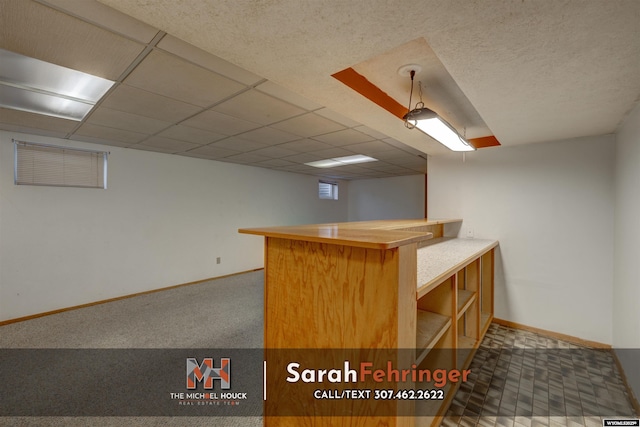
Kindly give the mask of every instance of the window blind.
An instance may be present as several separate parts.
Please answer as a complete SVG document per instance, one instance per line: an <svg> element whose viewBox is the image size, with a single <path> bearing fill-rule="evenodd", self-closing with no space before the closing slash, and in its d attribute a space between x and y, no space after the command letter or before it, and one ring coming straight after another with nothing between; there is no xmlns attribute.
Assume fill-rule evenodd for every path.
<svg viewBox="0 0 640 427"><path fill-rule="evenodd" d="M319 199L325 199L338 200L338 184L324 181L319 181Z"/></svg>
<svg viewBox="0 0 640 427"><path fill-rule="evenodd" d="M15 170L14 179L16 185L32 185L95 188L106 189L107 177L107 152L78 149L18 141L14 141L15 147Z"/></svg>

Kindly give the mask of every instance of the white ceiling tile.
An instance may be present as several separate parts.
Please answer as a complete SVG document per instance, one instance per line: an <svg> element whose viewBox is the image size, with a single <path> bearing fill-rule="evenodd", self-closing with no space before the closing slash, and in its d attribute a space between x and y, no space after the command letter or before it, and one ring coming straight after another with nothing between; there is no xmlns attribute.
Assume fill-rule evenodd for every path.
<svg viewBox="0 0 640 427"><path fill-rule="evenodd" d="M78 125L77 121L69 120L27 112L4 108L0 108L0 122L4 125L11 125L17 128L28 129L32 129L51 130L63 135L73 130ZM7 129L3 125L2 128Z"/></svg>
<svg viewBox="0 0 640 427"><path fill-rule="evenodd" d="M333 132L344 129L342 125L313 113L309 113L301 116L295 117L272 125L272 127L279 129L304 137L310 137Z"/></svg>
<svg viewBox="0 0 640 427"><path fill-rule="evenodd" d="M46 0L47 4L79 17L87 21L95 23L112 31L126 36L143 43L149 43L158 32L156 28L150 26L130 16L109 7L95 0Z"/></svg>
<svg viewBox="0 0 640 427"><path fill-rule="evenodd" d="M199 114L182 122L182 124L193 127L227 135L234 135L261 127L261 124L256 123L234 117L211 110L205 110Z"/></svg>
<svg viewBox="0 0 640 427"><path fill-rule="evenodd" d="M315 151L312 153L321 157L327 159L346 156L350 156L354 154L354 152L341 148L335 147L323 150Z"/></svg>
<svg viewBox="0 0 640 427"><path fill-rule="evenodd" d="M381 141L371 141L367 142L359 143L349 145L348 149L357 153L362 154L368 155L386 151L397 151L397 148L385 143Z"/></svg>
<svg viewBox="0 0 640 427"><path fill-rule="evenodd" d="M245 164L254 163L264 161L270 159L268 157L259 155L252 153L242 153L232 156L226 157L222 160L226 161Z"/></svg>
<svg viewBox="0 0 640 427"><path fill-rule="evenodd" d="M147 151L157 152L161 153L172 154L176 153L176 150L174 148L167 146L168 147L163 147L149 146L142 144L138 144L128 147L128 148Z"/></svg>
<svg viewBox="0 0 640 427"><path fill-rule="evenodd" d="M287 166L293 165L294 163L286 160L275 158L273 159L267 160L256 163L256 166L267 167L274 167L272 168Z"/></svg>
<svg viewBox="0 0 640 427"><path fill-rule="evenodd" d="M216 106L212 109L218 112L242 119L267 125L293 117L305 112L300 108L262 93L254 90L250 90L232 98Z"/></svg>
<svg viewBox="0 0 640 427"><path fill-rule="evenodd" d="M202 156L208 158L221 158L230 156L240 154L240 151L232 150L211 145L206 145L190 150L189 153L197 154L198 156Z"/></svg>
<svg viewBox="0 0 640 427"><path fill-rule="evenodd" d="M343 146L367 141L371 141L373 138L360 132L350 129L346 129L328 134L318 136L313 138L314 139L333 145L338 146Z"/></svg>
<svg viewBox="0 0 640 427"><path fill-rule="evenodd" d="M0 27L0 48L111 80L116 80L136 57L144 50L144 45L130 40L33 1L17 0L2 0L2 23Z"/></svg>
<svg viewBox="0 0 640 427"><path fill-rule="evenodd" d="M228 78L248 86L255 84L264 79L263 78L196 47L168 34L158 43L157 47L166 51L174 54Z"/></svg>
<svg viewBox="0 0 640 427"><path fill-rule="evenodd" d="M323 158L312 153L301 153L295 155L284 157L283 160L286 160L295 163L306 163L315 161L319 160L323 160Z"/></svg>
<svg viewBox="0 0 640 427"><path fill-rule="evenodd" d="M362 126L358 126L354 127L354 129L359 131L374 138L375 139L383 139L388 138L388 136L382 133L363 125Z"/></svg>
<svg viewBox="0 0 640 427"><path fill-rule="evenodd" d="M127 143L129 145L137 143L141 141L149 135L121 129L112 128L90 123L84 123L79 129L74 132L75 139L82 139L79 137L88 137L101 140L102 141L113 141Z"/></svg>
<svg viewBox="0 0 640 427"><path fill-rule="evenodd" d="M120 84L102 101L101 106L121 111L129 112L156 119L174 123L197 113L201 108L194 105L183 102L130 86L124 84Z"/></svg>
<svg viewBox="0 0 640 427"><path fill-rule="evenodd" d="M243 152L250 151L266 147L266 145L262 143L247 140L237 137L230 137L211 144L211 146L219 148L223 148Z"/></svg>
<svg viewBox="0 0 640 427"><path fill-rule="evenodd" d="M100 106L92 113L86 121L88 123L135 132L147 134L153 134L171 125L171 123L116 110Z"/></svg>
<svg viewBox="0 0 640 427"><path fill-rule="evenodd" d="M159 136L184 141L200 145L208 144L226 137L226 136L212 132L182 125L174 125L158 134Z"/></svg>
<svg viewBox="0 0 640 427"><path fill-rule="evenodd" d="M278 145L280 147L293 150L299 152L311 152L326 149L332 148L333 146L322 142L311 139L302 139Z"/></svg>
<svg viewBox="0 0 640 427"><path fill-rule="evenodd" d="M47 129L39 129L31 127L18 125L8 124L0 122L0 129L11 132L26 133L35 135L50 136L50 137L65 138L68 132L63 132Z"/></svg>
<svg viewBox="0 0 640 427"><path fill-rule="evenodd" d="M326 118L341 124L345 126L350 128L360 126L361 124L342 115L334 111L327 108L322 108L313 112Z"/></svg>
<svg viewBox="0 0 640 427"><path fill-rule="evenodd" d="M298 154L297 152L283 148L279 146L272 146L252 151L252 153L269 157L274 159L293 155Z"/></svg>
<svg viewBox="0 0 640 427"><path fill-rule="evenodd" d="M155 147L170 150L173 152L180 152L189 150L198 147L199 145L191 143L158 136L152 136L142 142L143 145L151 147Z"/></svg>
<svg viewBox="0 0 640 427"><path fill-rule="evenodd" d="M295 135L276 129L269 127L263 127L238 135L240 138L265 144L271 145L285 143L298 139L299 137Z"/></svg>
<svg viewBox="0 0 640 427"><path fill-rule="evenodd" d="M79 141L98 144L103 145L121 147L128 147L132 145L131 143L127 142L119 141L112 139L106 139L95 137L87 136L73 135L68 139Z"/></svg>
<svg viewBox="0 0 640 427"><path fill-rule="evenodd" d="M245 86L172 55L159 50L153 50L134 70L125 80L124 83L142 89L178 100L203 107L207 107L216 103L245 88Z"/></svg>
<svg viewBox="0 0 640 427"><path fill-rule="evenodd" d="M288 90L277 84L270 81L266 81L256 87L257 90L275 97L307 110L315 110L320 108L323 106L306 98Z"/></svg>

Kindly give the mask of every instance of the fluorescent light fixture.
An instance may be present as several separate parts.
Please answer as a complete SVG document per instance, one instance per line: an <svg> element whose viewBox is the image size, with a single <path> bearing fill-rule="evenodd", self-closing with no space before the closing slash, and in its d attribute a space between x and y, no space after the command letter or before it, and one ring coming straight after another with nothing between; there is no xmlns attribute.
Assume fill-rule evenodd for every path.
<svg viewBox="0 0 640 427"><path fill-rule="evenodd" d="M354 155L350 156L347 156L316 161L307 163L305 165L321 168L327 168L367 162L377 161L377 159L368 156L362 155Z"/></svg>
<svg viewBox="0 0 640 427"><path fill-rule="evenodd" d="M407 113L404 117L405 121L417 128L453 151L474 151L475 149L471 144L459 135L457 131L436 113L428 108L417 108Z"/></svg>
<svg viewBox="0 0 640 427"><path fill-rule="evenodd" d="M7 108L78 121L82 120L84 117L111 87L115 82L82 72L63 67L1 49L0 50L0 106Z"/></svg>

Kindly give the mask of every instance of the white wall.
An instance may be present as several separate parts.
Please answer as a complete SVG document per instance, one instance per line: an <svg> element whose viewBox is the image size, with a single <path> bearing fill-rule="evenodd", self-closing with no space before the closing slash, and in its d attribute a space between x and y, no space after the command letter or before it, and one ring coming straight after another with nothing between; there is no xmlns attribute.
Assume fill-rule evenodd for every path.
<svg viewBox="0 0 640 427"><path fill-rule="evenodd" d="M43 137L0 132L0 321L119 296L263 267L263 237L238 234L237 228L339 221L347 221L348 190L346 181L339 183L340 201L318 200L316 177L231 164ZM44 143L110 150L108 190L26 186L14 186L13 181L13 138ZM221 265L216 265L215 257L222 257Z"/></svg>
<svg viewBox="0 0 640 427"><path fill-rule="evenodd" d="M398 177L360 180L350 181L349 186L348 215L350 221L358 221L384 219L424 218L424 174Z"/></svg>
<svg viewBox="0 0 640 427"><path fill-rule="evenodd" d="M637 349L633 351L627 350L617 350L619 359L623 365L628 380L636 396L640 398L640 315L638 307L640 299L640 106L638 106L626 120L616 137L617 150L616 155L615 196L615 266L613 300L613 346L618 349Z"/></svg>
<svg viewBox="0 0 640 427"><path fill-rule="evenodd" d="M466 162L462 163L462 155L429 158L428 201L429 217L461 217L464 221L459 235L464 236L470 228L476 238L493 238L501 241L496 266L495 317L527 325L604 343L612 343L614 171L615 139L612 135L513 147L486 148L466 155Z"/></svg>

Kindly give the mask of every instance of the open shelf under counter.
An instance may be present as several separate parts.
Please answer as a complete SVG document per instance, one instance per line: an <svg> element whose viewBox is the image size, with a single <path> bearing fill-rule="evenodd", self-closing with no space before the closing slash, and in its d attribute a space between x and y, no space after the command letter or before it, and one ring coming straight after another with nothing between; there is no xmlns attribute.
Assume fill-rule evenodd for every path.
<svg viewBox="0 0 640 427"><path fill-rule="evenodd" d="M477 293L469 290L459 289L458 292L457 315L458 320L474 302L477 297Z"/></svg>
<svg viewBox="0 0 640 427"><path fill-rule="evenodd" d="M419 248L417 251L417 297L420 298L425 295L459 270L464 267L484 253L490 250L498 245L498 241L485 239L442 238L438 243Z"/></svg>
<svg viewBox="0 0 640 427"><path fill-rule="evenodd" d="M416 344L417 350L416 363L420 363L428 353L430 349L434 347L435 343L444 335L451 326L452 322L450 317L423 310L417 310Z"/></svg>

